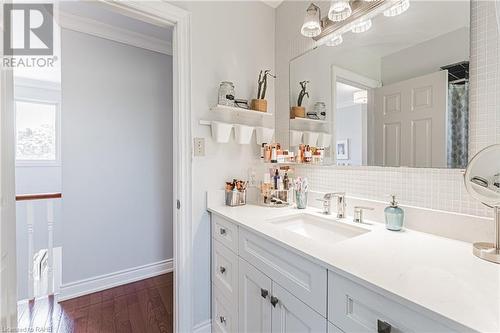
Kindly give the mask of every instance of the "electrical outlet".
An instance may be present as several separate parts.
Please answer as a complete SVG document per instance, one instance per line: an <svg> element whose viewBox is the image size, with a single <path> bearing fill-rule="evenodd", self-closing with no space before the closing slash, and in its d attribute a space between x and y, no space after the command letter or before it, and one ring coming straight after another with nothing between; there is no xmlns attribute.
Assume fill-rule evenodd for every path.
<svg viewBox="0 0 500 333"><path fill-rule="evenodd" d="M205 139L203 138L194 138L194 156L205 156Z"/></svg>

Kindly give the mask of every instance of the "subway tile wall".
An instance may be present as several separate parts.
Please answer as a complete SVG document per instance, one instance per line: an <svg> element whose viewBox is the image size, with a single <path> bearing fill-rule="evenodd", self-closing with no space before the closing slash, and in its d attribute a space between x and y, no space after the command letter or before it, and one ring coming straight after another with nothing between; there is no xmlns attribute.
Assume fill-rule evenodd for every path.
<svg viewBox="0 0 500 333"><path fill-rule="evenodd" d="M296 168L296 175L308 177L311 189L317 191L345 191L351 196L374 200L388 200L387 195L393 193L397 195L400 204L479 216L492 216L492 211L470 197L465 189L462 170L403 168L361 167L330 167L300 166ZM479 150L493 143L500 143L500 77L499 73L500 63L499 51L500 41L499 28L497 24L495 2L472 0L471 11L470 107L470 157ZM288 61L306 50L311 46L298 38L289 38ZM277 113L277 139L287 143L287 125L288 113ZM277 110L283 110L288 103L288 91L278 91ZM277 49L277 65L283 56ZM277 42L280 38L280 32L277 28ZM288 78L288 73L283 73L283 77Z"/></svg>

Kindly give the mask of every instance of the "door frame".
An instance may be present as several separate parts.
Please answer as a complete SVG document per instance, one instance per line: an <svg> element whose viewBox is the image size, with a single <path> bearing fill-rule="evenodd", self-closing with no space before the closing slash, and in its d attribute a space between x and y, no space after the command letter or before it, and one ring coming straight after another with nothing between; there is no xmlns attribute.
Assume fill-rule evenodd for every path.
<svg viewBox="0 0 500 333"><path fill-rule="evenodd" d="M374 96L373 89L383 86L381 82L342 68L332 64L330 69L331 75L331 105L330 105L332 117L332 121L330 121L330 133L332 133L332 142L331 147L332 161L337 162L336 157L336 134L335 129L337 109L337 81L359 87L361 89L367 89L369 94L368 98L369 102L367 106L368 110L372 110L374 105ZM368 153L367 158L368 165L370 165L371 159ZM370 147L367 151L371 151ZM368 123L371 121L368 118Z"/></svg>
<svg viewBox="0 0 500 333"><path fill-rule="evenodd" d="M191 225L192 207L192 171L191 122L191 16L190 12L161 0L151 2L99 0L104 5L124 15L154 24L173 26L173 129L172 144L174 161L173 168L173 205L174 209L173 216L174 307L174 332L188 332L193 330L193 305L192 282L193 270L192 257L192 229ZM8 234L2 233L1 240L10 239L10 248L15 248L15 189L10 185L14 184L15 161L13 151L13 135L9 135L14 129L8 118L13 116L12 107L6 92L12 93L12 79L9 84L8 75L9 71L2 69L0 79L1 102L0 125L0 145L3 153L5 148L11 147L8 156L0 155L1 191L2 226L9 222L14 228L8 229ZM9 215L8 219L3 217L7 201L14 208L14 212ZM8 309L0 308L2 319L5 310L14 311L14 319L17 310L9 303ZM15 262L10 264L6 272L15 271ZM15 299L13 306L17 307ZM9 144L8 137L12 138Z"/></svg>

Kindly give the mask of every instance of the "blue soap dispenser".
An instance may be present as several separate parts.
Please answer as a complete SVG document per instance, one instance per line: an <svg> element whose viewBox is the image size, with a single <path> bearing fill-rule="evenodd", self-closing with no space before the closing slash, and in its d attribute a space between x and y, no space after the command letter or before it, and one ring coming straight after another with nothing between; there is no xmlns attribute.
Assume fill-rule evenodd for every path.
<svg viewBox="0 0 500 333"><path fill-rule="evenodd" d="M393 231L399 231L402 229L404 220L404 210L398 206L395 195L391 195L392 199L390 205L384 209L385 214L385 218L386 228Z"/></svg>

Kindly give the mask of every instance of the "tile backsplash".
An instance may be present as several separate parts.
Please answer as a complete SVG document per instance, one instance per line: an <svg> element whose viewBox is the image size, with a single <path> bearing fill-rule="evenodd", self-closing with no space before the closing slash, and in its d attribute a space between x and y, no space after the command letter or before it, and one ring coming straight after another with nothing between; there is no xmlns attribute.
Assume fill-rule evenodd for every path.
<svg viewBox="0 0 500 333"><path fill-rule="evenodd" d="M311 189L315 191L345 191L350 196L373 200L388 200L387 195L391 193L397 194L400 203L406 205L480 216L492 216L491 210L469 196L464 186L462 170L405 168L361 167L330 167L298 166L296 170L297 175L308 177ZM471 6L470 111L470 131L469 156L472 156L481 149L491 144L500 143L500 56L499 52L500 42L499 28L497 24L495 1L472 1ZM283 36L290 44L287 49L276 49L277 64L289 60L306 51L310 44L305 42L300 36L292 37ZM287 143L288 123L288 112L277 112L277 139ZM283 88L277 99L277 110L288 110L288 96ZM281 78L288 79L288 74L282 66ZM276 39L280 40L280 31L284 30L277 29Z"/></svg>

